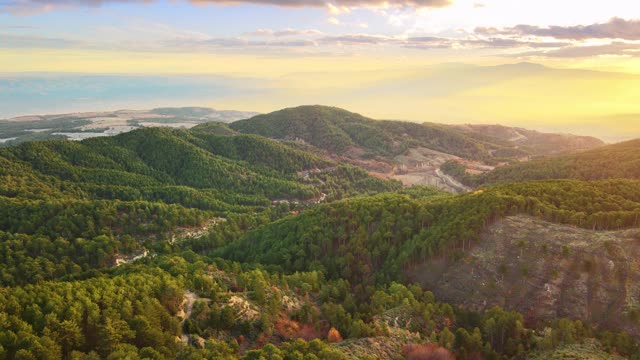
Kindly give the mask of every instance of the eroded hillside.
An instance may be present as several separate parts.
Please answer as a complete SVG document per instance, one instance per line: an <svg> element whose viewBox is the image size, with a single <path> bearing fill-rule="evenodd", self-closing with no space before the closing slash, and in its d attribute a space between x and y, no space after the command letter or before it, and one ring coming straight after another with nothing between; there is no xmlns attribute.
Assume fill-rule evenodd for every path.
<svg viewBox="0 0 640 360"><path fill-rule="evenodd" d="M640 229L612 231L596 231L551 223L530 216L518 215L504 218L482 232L480 243L461 260L455 261L443 259L434 260L410 270L410 278L420 282L425 288L430 289L441 299L478 311L498 305L521 312L529 322L566 317L597 323L610 328L624 328L636 335L640 334L639 318L640 276Z"/></svg>

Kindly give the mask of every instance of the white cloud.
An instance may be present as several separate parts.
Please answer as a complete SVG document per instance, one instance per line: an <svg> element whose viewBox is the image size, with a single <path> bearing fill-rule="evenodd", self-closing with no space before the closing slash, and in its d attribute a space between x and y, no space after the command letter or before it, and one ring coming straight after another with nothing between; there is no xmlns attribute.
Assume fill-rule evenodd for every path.
<svg viewBox="0 0 640 360"><path fill-rule="evenodd" d="M334 5L331 3L327 3L327 5L328 9L331 14L336 15L347 14L351 12L351 8L344 6L338 6Z"/></svg>
<svg viewBox="0 0 640 360"><path fill-rule="evenodd" d="M127 3L146 4L156 2L153 0L5 0L0 2L0 13L9 13L28 14L45 12L80 7L97 7L111 3ZM450 0L333 0L329 7L330 11L336 11L336 14L348 12L350 8L376 6L407 7L417 8L430 7L445 7L450 5ZM243 4L264 5L286 7L323 7L328 6L324 0L182 0L182 2L187 2L196 5L239 5Z"/></svg>

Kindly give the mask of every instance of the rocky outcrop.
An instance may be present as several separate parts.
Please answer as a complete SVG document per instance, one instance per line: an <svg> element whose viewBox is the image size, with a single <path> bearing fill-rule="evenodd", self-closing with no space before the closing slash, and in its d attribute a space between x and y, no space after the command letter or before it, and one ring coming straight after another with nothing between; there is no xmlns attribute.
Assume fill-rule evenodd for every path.
<svg viewBox="0 0 640 360"><path fill-rule="evenodd" d="M640 305L640 229L616 231L593 231L550 223L527 216L520 215L506 218L488 228L482 235L482 240L460 261L441 260L431 261L412 270L409 276L434 293L441 300L457 304L470 309L483 310L497 305L523 313L529 322L562 317L579 319L615 329L625 329L636 336L640 336L640 325L638 321Z"/></svg>

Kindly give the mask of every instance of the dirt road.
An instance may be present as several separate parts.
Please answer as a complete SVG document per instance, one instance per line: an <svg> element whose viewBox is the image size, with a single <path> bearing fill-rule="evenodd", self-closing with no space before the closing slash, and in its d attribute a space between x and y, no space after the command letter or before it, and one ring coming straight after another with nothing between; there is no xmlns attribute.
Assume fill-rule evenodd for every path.
<svg viewBox="0 0 640 360"><path fill-rule="evenodd" d="M459 193L465 193L471 191L471 189L449 176L443 173L441 169L439 168L437 169L436 170L436 175L444 182L449 186L454 189Z"/></svg>
<svg viewBox="0 0 640 360"><path fill-rule="evenodd" d="M192 292L187 290L184 295L183 308L184 316L181 322L181 329L185 322L191 315L194 303L199 298L196 294ZM181 339L186 345L189 340L188 335L182 334Z"/></svg>

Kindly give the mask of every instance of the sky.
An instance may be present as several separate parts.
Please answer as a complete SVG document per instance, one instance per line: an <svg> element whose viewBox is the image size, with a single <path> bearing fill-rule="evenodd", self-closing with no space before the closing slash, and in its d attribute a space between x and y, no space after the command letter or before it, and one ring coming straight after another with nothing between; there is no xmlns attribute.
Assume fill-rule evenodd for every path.
<svg viewBox="0 0 640 360"><path fill-rule="evenodd" d="M194 105L265 112L289 106L318 103L338 106L377 118L454 123L499 123L546 130L596 134L611 140L640 137L640 33L640 6L629 0L587 1L573 0L299 0L0 0L0 117L39 113L113 109L119 106L133 107Z"/></svg>

